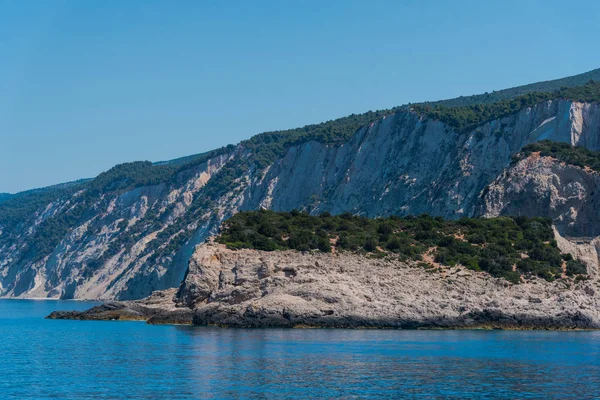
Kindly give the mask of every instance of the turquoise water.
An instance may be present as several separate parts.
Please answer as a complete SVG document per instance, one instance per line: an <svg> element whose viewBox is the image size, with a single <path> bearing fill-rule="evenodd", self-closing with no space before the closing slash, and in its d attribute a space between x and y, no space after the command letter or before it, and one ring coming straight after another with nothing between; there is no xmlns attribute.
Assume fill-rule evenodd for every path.
<svg viewBox="0 0 600 400"><path fill-rule="evenodd" d="M130 398L134 399L177 398L280 398L286 397L387 398L589 398L600 397L600 332L416 331L335 330L245 330L164 326L151 326L138 322L55 321L42 319L54 309L81 309L91 307L91 302L0 300L0 398L34 399Z"/></svg>

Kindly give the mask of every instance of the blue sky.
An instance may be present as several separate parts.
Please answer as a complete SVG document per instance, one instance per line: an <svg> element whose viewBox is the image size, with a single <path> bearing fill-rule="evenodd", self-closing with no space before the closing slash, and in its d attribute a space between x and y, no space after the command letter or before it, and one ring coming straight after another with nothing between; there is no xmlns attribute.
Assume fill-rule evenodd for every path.
<svg viewBox="0 0 600 400"><path fill-rule="evenodd" d="M242 140L262 131L291 128L356 113L425 100L449 98L572 75L600 67L598 44L599 1L535 1L376 1L154 1L118 0L76 1L0 1L0 192L13 192L96 175L118 163L136 160L158 161L201 152Z"/></svg>

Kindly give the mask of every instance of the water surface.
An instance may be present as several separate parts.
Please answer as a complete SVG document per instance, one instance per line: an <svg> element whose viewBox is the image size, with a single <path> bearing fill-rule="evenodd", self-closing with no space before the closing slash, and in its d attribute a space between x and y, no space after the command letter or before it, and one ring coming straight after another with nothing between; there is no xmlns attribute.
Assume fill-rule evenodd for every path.
<svg viewBox="0 0 600 400"><path fill-rule="evenodd" d="M91 302L0 300L0 398L34 399L130 398L135 399L320 397L353 398L553 398L600 398L600 332L436 331L349 330L247 330L170 326L151 326L138 322L103 322L47 320L42 318L54 310L90 308Z"/></svg>

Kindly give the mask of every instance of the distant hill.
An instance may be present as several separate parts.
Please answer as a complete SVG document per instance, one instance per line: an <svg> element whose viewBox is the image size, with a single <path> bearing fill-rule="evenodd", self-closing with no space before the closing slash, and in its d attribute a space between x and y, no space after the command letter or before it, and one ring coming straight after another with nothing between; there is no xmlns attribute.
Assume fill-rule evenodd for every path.
<svg viewBox="0 0 600 400"><path fill-rule="evenodd" d="M476 104L450 107L434 103L422 103L411 106L412 110L426 117L444 122L451 126L458 132L466 132L486 122L513 114L518 111L552 99L566 99L578 102L596 103L600 101L600 81L591 80L582 86L566 87L550 92L534 92L487 104Z"/></svg>
<svg viewBox="0 0 600 400"><path fill-rule="evenodd" d="M8 193L0 193L0 203L1 203L11 197L12 195Z"/></svg>
<svg viewBox="0 0 600 400"><path fill-rule="evenodd" d="M426 102L429 104L450 107L466 106L477 104L488 104L503 100L509 99L526 94L537 92L554 92L564 87L574 87L583 85L587 83L591 80L596 81L600 81L600 68L588 72L572 76L554 80L544 81L482 94L467 96L461 96L456 98L431 102Z"/></svg>

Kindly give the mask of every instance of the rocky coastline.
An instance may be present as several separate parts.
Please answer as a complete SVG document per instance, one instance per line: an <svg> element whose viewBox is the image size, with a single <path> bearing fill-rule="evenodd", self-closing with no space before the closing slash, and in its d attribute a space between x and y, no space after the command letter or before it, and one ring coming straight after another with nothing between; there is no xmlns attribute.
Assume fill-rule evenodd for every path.
<svg viewBox="0 0 600 400"><path fill-rule="evenodd" d="M586 280L561 279L551 282L536 278L515 284L461 267L447 267L439 265L426 269L413 262L401 262L348 253L324 253L287 251L231 250L220 244L209 242L196 247L190 262L186 276L179 288L156 292L143 300L110 302L83 312L54 312L47 318L56 319L102 320L138 320L153 324L177 324L247 328L371 328L426 329L547 329L555 330L600 329L600 283L595 268L589 267L590 275ZM568 245L563 239L558 245Z"/></svg>

